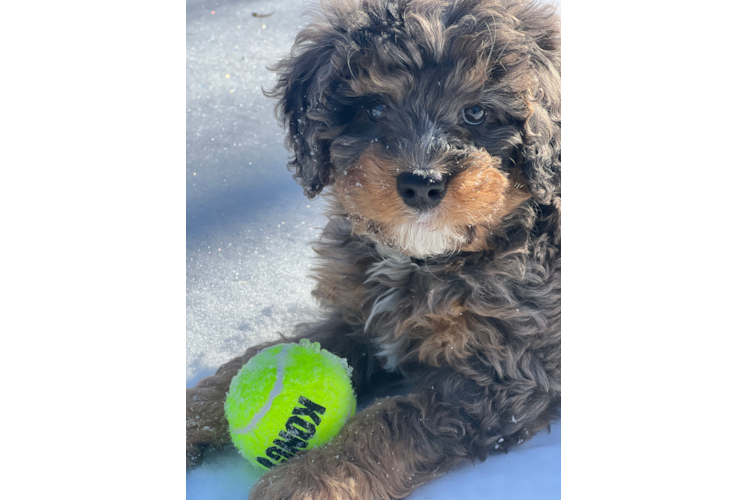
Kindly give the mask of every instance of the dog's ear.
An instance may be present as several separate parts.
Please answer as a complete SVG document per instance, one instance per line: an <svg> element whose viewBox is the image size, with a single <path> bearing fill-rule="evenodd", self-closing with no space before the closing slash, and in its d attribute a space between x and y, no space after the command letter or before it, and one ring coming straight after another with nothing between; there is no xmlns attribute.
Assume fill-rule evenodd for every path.
<svg viewBox="0 0 748 500"><path fill-rule="evenodd" d="M277 72L278 79L274 89L264 93L269 97L279 99L276 108L276 116L287 126L286 147L294 152L294 157L288 162L288 167L297 183L302 186L307 197L312 198L331 182L332 167L329 154L330 134L325 133L328 127L325 110L326 92L332 87L334 71L331 59L335 49L334 41L324 31L310 27L299 33L290 56L280 61L272 70Z"/></svg>
<svg viewBox="0 0 748 500"><path fill-rule="evenodd" d="M551 204L555 198L561 196L561 88L560 19L551 5L542 6L520 3L519 8L514 14L520 23L519 28L530 43L530 59L532 75L525 99L526 105L526 118L523 124L523 158L522 171L534 198L541 204Z"/></svg>

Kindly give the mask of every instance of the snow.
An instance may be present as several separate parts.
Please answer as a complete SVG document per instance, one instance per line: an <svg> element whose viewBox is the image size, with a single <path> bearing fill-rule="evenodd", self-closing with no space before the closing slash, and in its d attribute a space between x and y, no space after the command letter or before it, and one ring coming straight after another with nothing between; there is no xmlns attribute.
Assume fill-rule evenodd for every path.
<svg viewBox="0 0 748 500"><path fill-rule="evenodd" d="M287 153L282 144L283 132L273 117L273 103L262 95L261 88L272 85L273 77L265 68L288 51L300 23L299 12L306 3L298 0L281 4L265 1L246 3L231 2L203 4L199 2L187 2L187 382L192 384L251 345L273 337L276 332L285 331L315 309L310 294L312 281L307 277L311 252L308 244L325 221L319 214L321 205L306 200L286 169ZM270 14L268 18L254 18L251 13Z"/></svg>
<svg viewBox="0 0 748 500"><path fill-rule="evenodd" d="M187 165L187 293L186 386L190 386L251 345L275 337L277 332L287 332L297 322L313 315L316 309L310 295L313 283L308 276L313 252L308 244L325 224L321 201L307 201L285 167L288 155L283 146L283 132L273 117L273 104L260 92L274 83L273 74L265 69L287 53L302 22L300 12L314 3L304 0L236 2L228 1L203 2L187 0L187 78ZM493 456L481 464L463 466L420 489L408 498L415 500L453 499L459 495L478 500L498 497L543 499L560 497L560 423L555 423L550 434L541 434L506 455ZM244 499L261 474L231 448L207 455L203 465L187 473L187 499ZM252 13L272 14L268 17L252 17Z"/></svg>

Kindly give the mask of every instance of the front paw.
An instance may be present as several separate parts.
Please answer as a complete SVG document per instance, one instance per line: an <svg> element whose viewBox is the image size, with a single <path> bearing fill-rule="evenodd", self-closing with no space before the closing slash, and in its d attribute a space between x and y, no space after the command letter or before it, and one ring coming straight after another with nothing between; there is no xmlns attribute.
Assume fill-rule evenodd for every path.
<svg viewBox="0 0 748 500"><path fill-rule="evenodd" d="M277 466L265 473L252 489L249 500L367 500L375 498L370 484L370 480L360 468L347 461L338 453L321 448L312 450L298 455L283 464Z"/></svg>
<svg viewBox="0 0 748 500"><path fill-rule="evenodd" d="M186 448L186 469L188 470L198 466L202 463L203 457L203 452L206 445L198 444L191 444L188 436L188 440Z"/></svg>
<svg viewBox="0 0 748 500"><path fill-rule="evenodd" d="M196 387L187 389L186 408L186 456L188 469L197 465L202 461L203 450L210 446L221 446L229 441L227 425L223 410L223 399L219 393L211 388Z"/></svg>

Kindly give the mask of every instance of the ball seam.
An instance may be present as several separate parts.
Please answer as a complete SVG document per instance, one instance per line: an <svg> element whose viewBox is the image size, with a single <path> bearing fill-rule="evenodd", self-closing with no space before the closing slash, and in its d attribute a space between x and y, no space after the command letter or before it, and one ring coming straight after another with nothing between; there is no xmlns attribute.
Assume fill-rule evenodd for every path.
<svg viewBox="0 0 748 500"><path fill-rule="evenodd" d="M285 359L288 351L294 344L286 344L277 356L276 370L276 379L273 387L268 397L269 398L265 405L255 414L253 419L243 429L234 429L233 432L237 434L245 434L253 430L256 425L260 422L271 408L275 398L283 391L283 380L285 365Z"/></svg>

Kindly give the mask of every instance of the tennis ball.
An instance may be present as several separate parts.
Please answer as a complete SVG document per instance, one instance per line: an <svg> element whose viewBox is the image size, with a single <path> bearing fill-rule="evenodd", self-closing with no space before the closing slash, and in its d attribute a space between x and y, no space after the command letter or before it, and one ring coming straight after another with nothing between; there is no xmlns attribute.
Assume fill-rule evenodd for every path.
<svg viewBox="0 0 748 500"><path fill-rule="evenodd" d="M225 414L229 423L230 436L237 449L251 463L267 469L284 462L298 451L323 445L337 435L348 418L355 413L356 401L350 378L352 371L347 362L306 339L302 339L299 344L293 343L275 345L260 352L244 365L232 380L225 404Z"/></svg>

